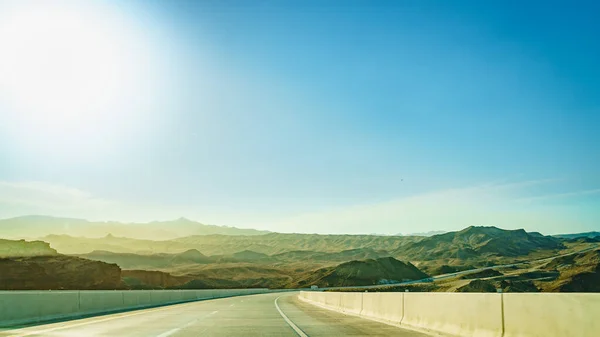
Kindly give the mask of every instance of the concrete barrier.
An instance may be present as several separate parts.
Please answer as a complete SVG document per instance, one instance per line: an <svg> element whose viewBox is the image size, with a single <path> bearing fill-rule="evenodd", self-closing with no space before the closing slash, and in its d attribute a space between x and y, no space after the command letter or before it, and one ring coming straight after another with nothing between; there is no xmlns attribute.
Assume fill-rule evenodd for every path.
<svg viewBox="0 0 600 337"><path fill-rule="evenodd" d="M299 294L299 297L307 301L317 303L319 302L318 294L321 294L317 292L308 292L304 291Z"/></svg>
<svg viewBox="0 0 600 337"><path fill-rule="evenodd" d="M340 307L341 301L341 293L329 292L320 292L318 296L319 298L323 298L322 302L323 302L325 306L338 310L342 308Z"/></svg>
<svg viewBox="0 0 600 337"><path fill-rule="evenodd" d="M554 293L550 294L528 293L509 293L504 295L504 309L505 337L562 337L566 336L587 337L595 337L600 336L600 294L596 293L585 294L581 293Z"/></svg>
<svg viewBox="0 0 600 337"><path fill-rule="evenodd" d="M197 300L196 291L194 290L184 290L183 297L184 300L187 301Z"/></svg>
<svg viewBox="0 0 600 337"><path fill-rule="evenodd" d="M115 291L0 291L0 327L11 327L28 324L93 315L145 308L192 301L210 299L217 297L221 298L248 294L267 293L268 289L230 289L226 290L137 290Z"/></svg>
<svg viewBox="0 0 600 337"><path fill-rule="evenodd" d="M225 292L228 290L219 289L215 289L214 291L213 289L213 298L221 298L225 296Z"/></svg>
<svg viewBox="0 0 600 337"><path fill-rule="evenodd" d="M170 290L172 291L166 290L167 293L169 297L169 302L171 303L184 302L185 300L185 291L183 290Z"/></svg>
<svg viewBox="0 0 600 337"><path fill-rule="evenodd" d="M507 294L485 293L361 293L307 292L303 291L299 296L304 300L335 311L354 314L360 306L360 317L451 336L496 337L595 337L600 335L600 293L554 293L550 294L530 293L511 293Z"/></svg>
<svg viewBox="0 0 600 337"><path fill-rule="evenodd" d="M0 291L0 326L12 326L49 320L61 319L69 317L75 312L79 311L79 291Z"/></svg>
<svg viewBox="0 0 600 337"><path fill-rule="evenodd" d="M502 295L493 293L404 293L404 314L401 324L416 328L458 336L498 337L502 337Z"/></svg>
<svg viewBox="0 0 600 337"><path fill-rule="evenodd" d="M96 314L98 313L122 310L125 308L124 299L124 293L121 291L79 291L79 309L78 313L82 315Z"/></svg>
<svg viewBox="0 0 600 337"><path fill-rule="evenodd" d="M387 322L394 324L400 324L403 318L403 307L404 293L398 292L394 293L363 293L363 301L362 308L360 315L364 317Z"/></svg>
<svg viewBox="0 0 600 337"><path fill-rule="evenodd" d="M300 298L304 300L320 306L328 308L328 309L342 312L344 311L341 306L341 298L344 293L338 292L310 292L302 291L299 296ZM350 297L348 297L347 302L348 306L350 303ZM350 308L346 309L350 311ZM360 308L358 311L360 312Z"/></svg>
<svg viewBox="0 0 600 337"><path fill-rule="evenodd" d="M349 292L345 293L340 293L340 302L339 307L342 312L350 314L359 315L362 309L363 301L363 293L352 293Z"/></svg>
<svg viewBox="0 0 600 337"><path fill-rule="evenodd" d="M147 307L152 305L152 300L150 291L136 290L132 290L130 291L124 291L123 296L124 306L128 308L134 308Z"/></svg>
<svg viewBox="0 0 600 337"><path fill-rule="evenodd" d="M213 298L212 290L197 290L195 291L196 295L196 299L198 300L211 299Z"/></svg>
<svg viewBox="0 0 600 337"><path fill-rule="evenodd" d="M152 301L152 305L156 306L170 303L174 302L171 299L171 295L170 295L168 290L152 290L154 291L150 291Z"/></svg>

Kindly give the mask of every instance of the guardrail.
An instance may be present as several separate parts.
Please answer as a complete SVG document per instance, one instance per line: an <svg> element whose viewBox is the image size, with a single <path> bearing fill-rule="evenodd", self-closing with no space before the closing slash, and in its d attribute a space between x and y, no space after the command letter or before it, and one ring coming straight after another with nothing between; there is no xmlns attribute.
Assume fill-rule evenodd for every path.
<svg viewBox="0 0 600 337"><path fill-rule="evenodd" d="M310 292L302 291L298 297L307 302L331 310L404 327L455 336L492 337L598 337L600 330L600 293L508 293L504 294L488 293L365 293L339 292Z"/></svg>

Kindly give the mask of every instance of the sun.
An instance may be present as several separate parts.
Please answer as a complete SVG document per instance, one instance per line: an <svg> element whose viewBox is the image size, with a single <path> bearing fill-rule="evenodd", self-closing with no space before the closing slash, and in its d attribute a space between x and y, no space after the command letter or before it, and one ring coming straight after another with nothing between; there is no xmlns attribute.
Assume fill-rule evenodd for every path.
<svg viewBox="0 0 600 337"><path fill-rule="evenodd" d="M12 8L0 18L0 104L2 121L11 125L12 130L47 141L63 142L54 147L67 146L74 141L82 142L81 135L96 134L101 131L109 132L114 129L116 120L128 121L128 114L123 107L128 100L128 94L143 81L143 70L140 66L145 52L127 24L127 20L117 12L112 12L103 8L93 7L84 1L78 5L52 4L40 1L34 5Z"/></svg>

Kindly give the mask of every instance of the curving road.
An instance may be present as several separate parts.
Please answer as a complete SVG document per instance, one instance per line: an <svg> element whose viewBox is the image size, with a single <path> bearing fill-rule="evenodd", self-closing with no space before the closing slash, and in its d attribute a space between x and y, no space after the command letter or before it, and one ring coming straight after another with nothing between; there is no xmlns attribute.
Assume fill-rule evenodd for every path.
<svg viewBox="0 0 600 337"><path fill-rule="evenodd" d="M425 337L425 334L334 312L305 303L297 299L297 293L274 293L210 300L87 318L10 330L0 330L0 336L70 336L123 336L142 337L243 336L337 336L386 336Z"/></svg>

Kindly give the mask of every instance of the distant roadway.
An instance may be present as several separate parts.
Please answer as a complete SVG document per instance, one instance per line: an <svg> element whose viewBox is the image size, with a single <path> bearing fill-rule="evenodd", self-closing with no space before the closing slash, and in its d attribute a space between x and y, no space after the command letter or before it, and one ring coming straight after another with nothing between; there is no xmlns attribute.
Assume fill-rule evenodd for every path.
<svg viewBox="0 0 600 337"><path fill-rule="evenodd" d="M0 336L50 336L59 337L88 336L175 337L218 336L222 337L231 336L298 336L302 337L313 336L387 336L424 337L429 335L352 316L345 315L305 303L297 299L297 291L286 293L274 293L208 300L81 319L11 330L0 329Z"/></svg>

